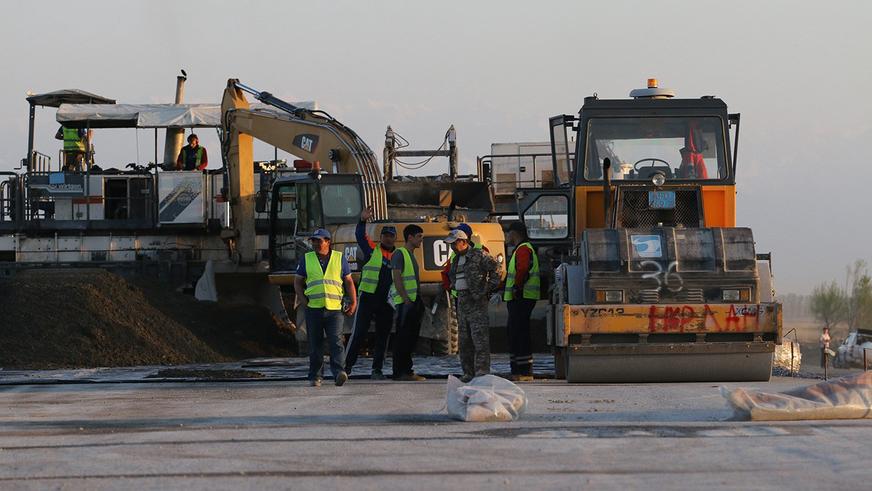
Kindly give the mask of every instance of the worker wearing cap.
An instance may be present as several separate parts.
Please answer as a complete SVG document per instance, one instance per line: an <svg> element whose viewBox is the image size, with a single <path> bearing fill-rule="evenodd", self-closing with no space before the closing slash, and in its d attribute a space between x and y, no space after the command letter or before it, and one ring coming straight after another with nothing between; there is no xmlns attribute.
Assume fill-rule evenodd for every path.
<svg viewBox="0 0 872 491"><path fill-rule="evenodd" d="M375 380L385 379L382 370L389 337L392 325L394 311L388 295L392 282L392 274L391 261L395 248L396 230L395 226L383 226L380 233L380 240L377 244L370 239L366 231L366 224L373 214L371 206L362 212L356 230L356 237L359 249L363 257L359 288L360 294L352 331L345 354L345 370L350 375L357 359L360 348L367 336L371 322L375 319L375 342L371 378Z"/></svg>
<svg viewBox="0 0 872 491"><path fill-rule="evenodd" d="M457 257L450 262L449 275L452 291L456 291L459 345L459 356L463 372L461 379L466 382L477 376L488 374L490 370L490 357L489 322L487 311L489 295L497 291L500 281L500 276L497 262L482 250L474 247L465 231L458 229L452 230L444 241L449 244Z"/></svg>
<svg viewBox="0 0 872 491"><path fill-rule="evenodd" d="M309 384L318 388L321 384L323 361L323 351L324 339L326 335L330 353L330 366L336 386L341 386L349 379L344 369L344 351L342 341L342 312L347 316L352 316L356 308L356 293L349 266L343 254L331 249L331 236L327 230L317 229L310 238L313 251L307 252L297 268L294 283L297 298L300 302L300 307L304 309L308 335L309 353ZM343 310L343 296L351 300Z"/></svg>
<svg viewBox="0 0 872 491"><path fill-rule="evenodd" d="M423 311L423 304L418 292L420 284L419 267L413 252L423 243L423 230L419 225L411 224L405 227L403 231L404 246L396 249L392 256L392 286L389 294L396 309L396 334L393 353L393 380L398 381L421 381L426 379L414 373L412 355L419 336Z"/></svg>
<svg viewBox="0 0 872 491"><path fill-rule="evenodd" d="M176 170L184 170L189 171L198 170L203 171L208 165L208 156L205 148L199 145L199 140L196 134L191 133L187 138L188 144L182 148L178 156L176 164Z"/></svg>
<svg viewBox="0 0 872 491"><path fill-rule="evenodd" d="M533 381L532 366L533 362L531 341L530 318L537 301L540 297L539 261L535 251L529 240L526 227L522 222L512 222L508 229L507 240L514 248L508 267L505 288L503 298L507 303L508 318L507 327L510 356L511 378L516 381Z"/></svg>
<svg viewBox="0 0 872 491"><path fill-rule="evenodd" d="M450 280L448 275L451 263L451 262L455 257L454 251L450 251L448 260L445 263L441 272L442 283L444 290L451 292L452 297L456 297L456 292L451 291L450 284ZM486 253L489 253L488 248L481 243L472 242L473 232L471 226L465 223L459 223L454 229L463 231L469 238L472 245L475 249L479 249Z"/></svg>
<svg viewBox="0 0 872 491"><path fill-rule="evenodd" d="M74 172L82 170L85 157L93 135L93 131L80 128L69 128L61 125L54 138L63 141L63 148L64 162L63 171L68 172Z"/></svg>

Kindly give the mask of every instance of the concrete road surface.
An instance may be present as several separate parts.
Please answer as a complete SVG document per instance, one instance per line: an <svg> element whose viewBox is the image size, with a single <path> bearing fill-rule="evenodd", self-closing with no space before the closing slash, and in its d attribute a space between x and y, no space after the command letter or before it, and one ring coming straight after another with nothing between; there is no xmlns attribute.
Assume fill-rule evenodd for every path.
<svg viewBox="0 0 872 491"><path fill-rule="evenodd" d="M731 414L714 384L571 385L551 380L522 385L529 397L528 413L514 423L465 423L450 421L443 413L445 379L418 383L351 381L344 387L311 388L299 381L86 384L0 386L0 489L463 489L698 489L702 488L867 489L872 485L872 420L767 424L729 421ZM780 390L814 381L777 378L767 384L745 384Z"/></svg>

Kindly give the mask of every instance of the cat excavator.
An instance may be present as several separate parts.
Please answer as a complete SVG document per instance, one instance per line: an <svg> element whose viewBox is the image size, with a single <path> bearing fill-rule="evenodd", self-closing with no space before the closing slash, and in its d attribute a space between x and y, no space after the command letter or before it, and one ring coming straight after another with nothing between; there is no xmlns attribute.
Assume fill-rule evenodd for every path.
<svg viewBox="0 0 872 491"><path fill-rule="evenodd" d="M433 341L433 353L454 352L456 348L456 323L440 282L440 272L449 254L449 247L442 240L458 222L471 221L475 241L484 243L501 265L505 262L504 236L500 224L476 221L486 219L494 209L492 194L487 182L457 179L454 159L450 178L416 178L412 181L393 179L388 168L381 172L374 153L359 135L324 111L302 108L286 102L267 92L258 91L234 79L229 79L222 100L222 152L226 169L226 190L231 210L231 226L222 232L234 263L251 272L252 281L281 289L284 306L295 323L298 341L305 336L303 316L293 310L293 276L296 265L308 249L308 237L318 228L327 228L333 236L333 248L346 255L356 280L363 264L355 237L355 229L362 210L368 207L373 210L373 220L366 226L369 237L378 237L383 226L394 226L400 231L411 222L424 229L424 246L414 252L420 267L420 291L427 313L422 323L422 337ZM268 186L256 189L254 177L253 142L255 138L300 158L291 169L276 173ZM269 213L268 248L256 243L255 215ZM237 275L225 276L224 283L237 288L249 288ZM248 103L246 93L261 102L255 107ZM452 137L447 155L457 155ZM389 143L386 155L394 153L393 145ZM403 244L403 237L397 237L397 247ZM258 264L269 263L267 268L253 267ZM268 257L258 257L258 251L264 251ZM393 133L389 127L388 143Z"/></svg>

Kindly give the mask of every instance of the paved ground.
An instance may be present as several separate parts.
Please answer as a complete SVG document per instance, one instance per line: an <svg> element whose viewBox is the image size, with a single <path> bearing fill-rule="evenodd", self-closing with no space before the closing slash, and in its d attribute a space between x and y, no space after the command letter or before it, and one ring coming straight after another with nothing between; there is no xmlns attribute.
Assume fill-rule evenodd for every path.
<svg viewBox="0 0 872 491"><path fill-rule="evenodd" d="M868 464L872 438L872 421L816 422L766 424L729 421L731 414L714 384L571 385L551 380L522 385L529 397L528 414L515 423L464 423L451 421L442 413L445 379L418 383L352 381L344 387L311 388L301 381L69 384L0 386L0 489L163 489L318 488L391 489L512 488L517 489L632 488L825 488L862 489L872 480ZM782 390L811 380L776 378L768 384L747 384Z"/></svg>

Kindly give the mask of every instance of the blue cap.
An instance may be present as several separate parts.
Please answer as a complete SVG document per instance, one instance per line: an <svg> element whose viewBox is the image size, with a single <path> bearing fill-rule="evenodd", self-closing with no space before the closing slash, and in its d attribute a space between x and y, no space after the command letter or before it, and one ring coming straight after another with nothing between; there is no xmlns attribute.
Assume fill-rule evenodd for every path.
<svg viewBox="0 0 872 491"><path fill-rule="evenodd" d="M468 236L466 237L471 237L473 234L471 226L465 223L459 223L455 228L455 230L460 230L464 232Z"/></svg>
<svg viewBox="0 0 872 491"><path fill-rule="evenodd" d="M329 240L331 239L331 235L327 230L323 229L317 229L310 237L310 239L313 238L327 239Z"/></svg>
<svg viewBox="0 0 872 491"><path fill-rule="evenodd" d="M396 227L394 226L384 226L381 230L380 234L388 234L396 236L397 234Z"/></svg>

